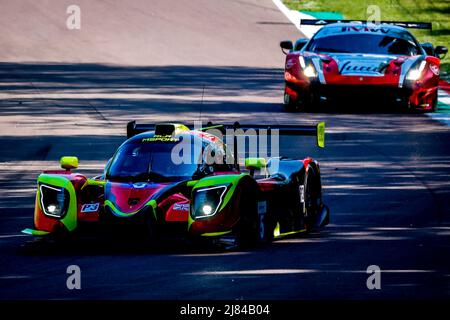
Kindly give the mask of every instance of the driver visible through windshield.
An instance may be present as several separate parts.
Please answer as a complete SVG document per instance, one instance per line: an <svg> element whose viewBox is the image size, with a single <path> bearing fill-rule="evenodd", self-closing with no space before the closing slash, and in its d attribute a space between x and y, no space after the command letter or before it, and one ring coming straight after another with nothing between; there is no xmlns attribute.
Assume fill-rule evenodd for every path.
<svg viewBox="0 0 450 320"><path fill-rule="evenodd" d="M351 53L374 54L411 56L420 54L420 50L418 46L411 35L405 32L401 33L399 32L386 34L380 33L341 32L341 27L330 28L331 30L322 29L308 44L304 50L319 53Z"/></svg>
<svg viewBox="0 0 450 320"><path fill-rule="evenodd" d="M201 152L197 155L193 154L196 148L189 148L192 150L191 159L196 159L190 163L175 164L170 157L175 143L160 142L144 143L140 142L131 142L126 144L119 148L112 161L106 176L109 180L138 182L143 181L174 181L192 178L195 174L198 167L197 160Z"/></svg>

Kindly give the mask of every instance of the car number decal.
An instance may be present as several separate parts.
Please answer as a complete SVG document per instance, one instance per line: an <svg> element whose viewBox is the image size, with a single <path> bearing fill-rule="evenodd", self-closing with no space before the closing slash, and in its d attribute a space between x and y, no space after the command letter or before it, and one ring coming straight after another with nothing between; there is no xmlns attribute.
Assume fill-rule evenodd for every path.
<svg viewBox="0 0 450 320"><path fill-rule="evenodd" d="M300 185L299 187L300 203L304 203L304 185Z"/></svg>
<svg viewBox="0 0 450 320"><path fill-rule="evenodd" d="M90 204L84 204L81 209L81 212L84 213L88 213L97 212L99 208L99 203L92 203Z"/></svg>

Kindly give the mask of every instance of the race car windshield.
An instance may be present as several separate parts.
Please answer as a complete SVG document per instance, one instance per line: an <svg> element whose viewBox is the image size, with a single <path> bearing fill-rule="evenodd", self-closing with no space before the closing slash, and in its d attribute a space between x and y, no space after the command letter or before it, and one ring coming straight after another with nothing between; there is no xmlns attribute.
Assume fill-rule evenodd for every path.
<svg viewBox="0 0 450 320"><path fill-rule="evenodd" d="M346 34L335 34L322 37L317 37L310 42L305 50L308 51L320 53L354 53L371 54L398 55L411 56L420 54L420 51L414 41L389 35L379 34L360 34L356 33Z"/></svg>
<svg viewBox="0 0 450 320"><path fill-rule="evenodd" d="M175 164L171 155L173 149L176 143L160 142L139 142L135 143L129 143L122 146L117 152L112 161L106 176L107 179L115 181L131 181L135 182L142 181L175 181L192 178L197 171L198 165L196 160L185 163ZM192 153L190 159L198 159L194 153L193 145L190 149Z"/></svg>

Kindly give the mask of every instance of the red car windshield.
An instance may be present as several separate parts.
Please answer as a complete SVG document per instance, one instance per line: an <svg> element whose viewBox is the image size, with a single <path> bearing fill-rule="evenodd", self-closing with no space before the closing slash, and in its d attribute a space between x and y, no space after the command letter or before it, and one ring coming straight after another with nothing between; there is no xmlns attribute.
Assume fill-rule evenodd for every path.
<svg viewBox="0 0 450 320"><path fill-rule="evenodd" d="M414 41L403 38L383 34L357 33L341 33L339 34L333 34L326 36L321 36L311 40L305 50L306 51L321 53L352 53L371 54L394 55L398 55L411 56L421 54L420 49Z"/></svg>

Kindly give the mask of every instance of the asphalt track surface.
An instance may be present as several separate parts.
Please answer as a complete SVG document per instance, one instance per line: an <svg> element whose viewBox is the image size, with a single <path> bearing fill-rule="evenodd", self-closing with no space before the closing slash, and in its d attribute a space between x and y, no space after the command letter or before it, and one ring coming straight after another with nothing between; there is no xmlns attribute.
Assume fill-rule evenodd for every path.
<svg viewBox="0 0 450 320"><path fill-rule="evenodd" d="M281 109L284 58L278 46L279 40L299 38L298 32L269 0L109 1L76 1L82 11L81 31L65 28L66 8L72 1L20 1L1 1L0 42L0 299L423 299L448 298L450 294L450 178L450 129L426 116L367 109L364 104L349 111L342 106L316 113L286 113ZM19 230L32 226L35 180L41 169L57 168L60 155L77 155L80 159L80 173L97 174L115 149L124 139L126 122L134 119L145 121L204 121L279 124L303 124L326 120L328 133L325 150L316 150L312 141L304 138L281 138L281 154L293 157L313 156L321 161L325 199L332 212L331 223L323 232L280 240L261 248L220 252L191 248L181 243L154 249L143 248L136 244L106 243L93 238L66 247L50 246L37 247ZM82 290L66 289L66 267L72 264L80 266L82 273ZM368 290L366 269L370 264L381 267L381 290Z"/></svg>

